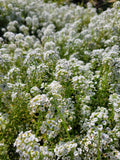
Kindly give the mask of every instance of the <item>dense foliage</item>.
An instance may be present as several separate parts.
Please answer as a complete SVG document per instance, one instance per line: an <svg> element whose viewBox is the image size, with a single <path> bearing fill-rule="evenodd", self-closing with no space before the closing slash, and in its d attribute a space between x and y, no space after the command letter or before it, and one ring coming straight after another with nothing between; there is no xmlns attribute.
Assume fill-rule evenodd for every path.
<svg viewBox="0 0 120 160"><path fill-rule="evenodd" d="M4 1L0 0L0 159L3 160L89 160L120 160L120 70L120 2L114 3L113 8L107 10L98 15L95 8L89 3L86 8L73 4L61 6L54 3L46 3L41 0L8 0Z"/></svg>

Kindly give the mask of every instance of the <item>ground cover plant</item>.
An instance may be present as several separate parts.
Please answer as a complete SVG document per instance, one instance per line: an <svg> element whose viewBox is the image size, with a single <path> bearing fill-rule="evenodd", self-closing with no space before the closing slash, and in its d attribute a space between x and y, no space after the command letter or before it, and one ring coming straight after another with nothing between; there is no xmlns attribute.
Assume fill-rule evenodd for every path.
<svg viewBox="0 0 120 160"><path fill-rule="evenodd" d="M89 160L120 160L120 2L115 2L113 6L100 14L99 15L89 2L86 8L73 4L67 5L58 5L55 3L46 3L41 0L0 0L0 159L3 160Z"/></svg>

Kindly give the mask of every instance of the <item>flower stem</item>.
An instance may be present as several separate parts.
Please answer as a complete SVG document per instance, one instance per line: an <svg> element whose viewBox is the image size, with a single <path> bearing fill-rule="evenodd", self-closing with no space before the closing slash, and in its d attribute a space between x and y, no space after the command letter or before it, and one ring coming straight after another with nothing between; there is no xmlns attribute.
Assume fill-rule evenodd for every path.
<svg viewBox="0 0 120 160"><path fill-rule="evenodd" d="M56 104L55 103L55 107L59 115L62 120L62 122L63 124L68 137L69 141L71 141L70 135L67 129L67 126L63 118L63 117L60 112Z"/></svg>

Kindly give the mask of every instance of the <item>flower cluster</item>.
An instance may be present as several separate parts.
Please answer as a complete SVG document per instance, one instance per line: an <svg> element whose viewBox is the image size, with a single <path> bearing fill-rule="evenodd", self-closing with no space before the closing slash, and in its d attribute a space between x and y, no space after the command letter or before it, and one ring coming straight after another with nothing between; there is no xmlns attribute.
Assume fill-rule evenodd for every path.
<svg viewBox="0 0 120 160"><path fill-rule="evenodd" d="M103 154L102 157L107 158L113 159L117 157L117 153L115 154L116 150L118 152L113 144L115 140L115 138L113 132L115 132L111 130L109 126L110 126L108 118L108 110L106 108L100 107L96 111L92 113L88 122L86 122L86 126L87 124L89 129L87 132L86 136L80 142L80 146L81 144L82 151L85 156L85 159L87 159L87 157L94 159L93 156L94 154L94 157L97 157L99 151L100 151L100 155L101 157L101 153L104 152L104 156ZM117 140L118 142L118 139ZM116 145L117 147L117 144Z"/></svg>
<svg viewBox="0 0 120 160"><path fill-rule="evenodd" d="M45 111L45 108L49 106L50 104L48 97L44 94L40 95L38 95L31 99L30 102L30 108L31 108L33 113L35 113L38 108L40 111Z"/></svg>
<svg viewBox="0 0 120 160"><path fill-rule="evenodd" d="M37 145L38 139L34 137L36 136L30 132L32 131L26 131L25 133L21 132L18 136L18 137L15 142L14 145L15 146L17 147L17 150L15 151L19 152L21 158L28 159L32 158L34 159L38 159L39 157L39 153L40 151L38 143Z"/></svg>
<svg viewBox="0 0 120 160"><path fill-rule="evenodd" d="M15 142L14 145L15 146L17 147L16 153L17 151L20 155L20 159L30 160L31 159L36 160L40 158L41 156L42 158L42 155L52 156L52 153L48 151L47 145L46 147L40 146L41 145L37 142L39 141L38 138L36 138L34 134L31 133L31 129L30 131L26 131L25 133L21 132L19 133L18 137Z"/></svg>
<svg viewBox="0 0 120 160"><path fill-rule="evenodd" d="M109 100L111 104L112 104L114 108L115 116L114 117L115 121L119 122L120 118L120 95L117 94L117 93L113 93L115 94L110 95Z"/></svg>
<svg viewBox="0 0 120 160"><path fill-rule="evenodd" d="M61 156L62 158L63 156L63 159L71 153L69 152L74 152L77 146L77 142L76 144L74 141L70 141L66 143L60 143L60 144L56 146L54 150L56 156L57 154L58 158L59 160Z"/></svg>

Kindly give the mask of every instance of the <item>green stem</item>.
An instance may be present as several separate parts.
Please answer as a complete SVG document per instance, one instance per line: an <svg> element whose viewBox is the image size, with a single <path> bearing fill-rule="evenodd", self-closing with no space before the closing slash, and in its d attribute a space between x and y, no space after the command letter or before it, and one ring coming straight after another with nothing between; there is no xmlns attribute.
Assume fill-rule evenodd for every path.
<svg viewBox="0 0 120 160"><path fill-rule="evenodd" d="M39 115L37 125L36 135L35 133L36 137L37 136L39 132L40 123L41 119L41 115Z"/></svg>
<svg viewBox="0 0 120 160"><path fill-rule="evenodd" d="M59 114L59 115L62 120L62 122L64 126L66 132L70 142L71 140L70 135L67 129L67 126L59 110L56 106L55 104L56 111L57 110Z"/></svg>

